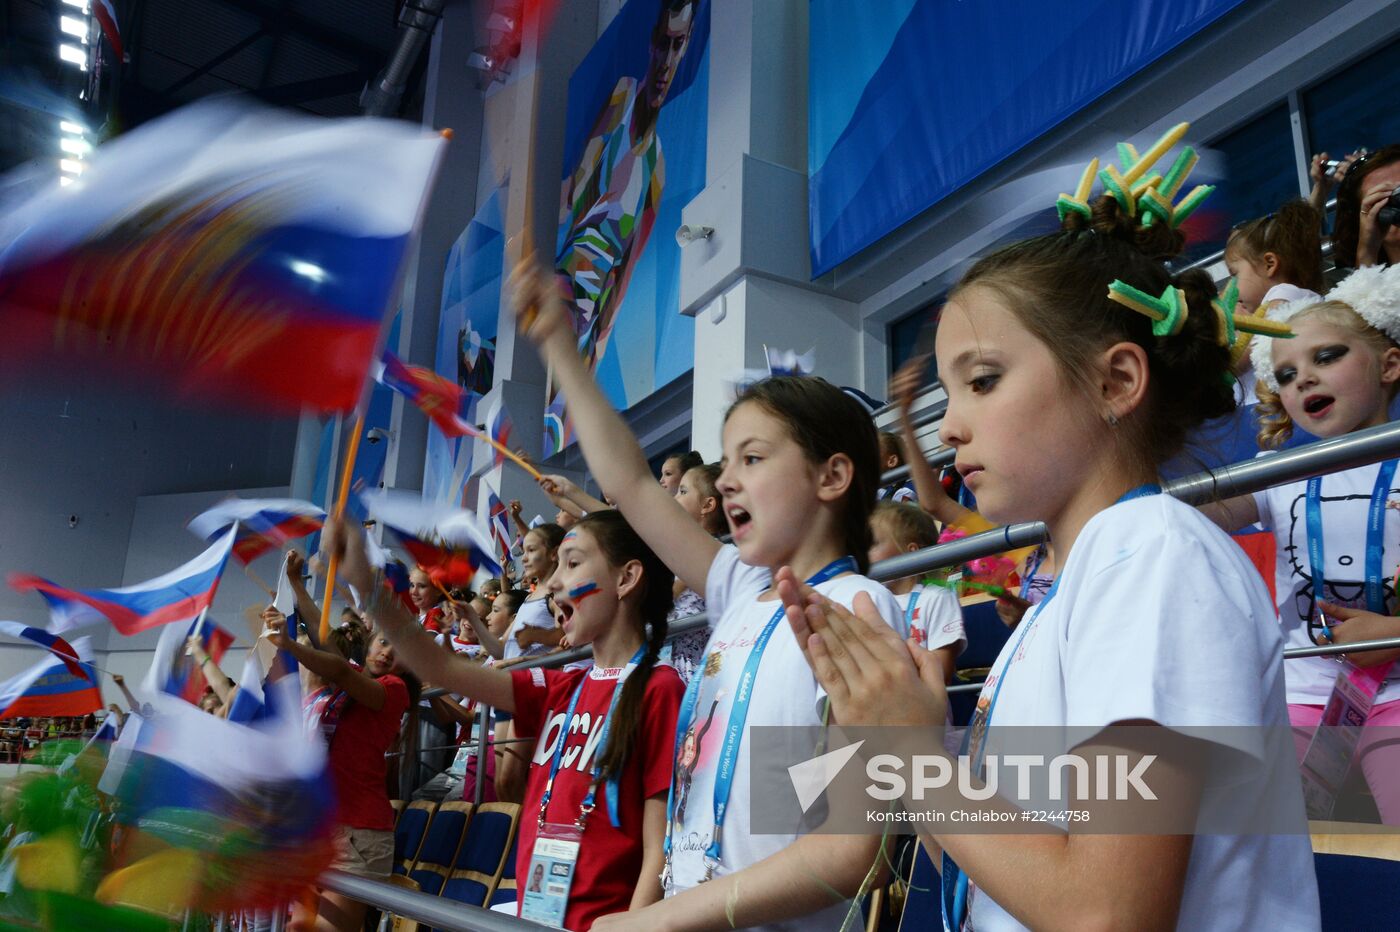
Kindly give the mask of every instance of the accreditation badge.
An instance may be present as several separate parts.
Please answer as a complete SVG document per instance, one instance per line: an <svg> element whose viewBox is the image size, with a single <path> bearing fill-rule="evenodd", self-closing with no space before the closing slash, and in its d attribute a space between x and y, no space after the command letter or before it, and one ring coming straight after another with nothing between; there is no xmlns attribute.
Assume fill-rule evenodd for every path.
<svg viewBox="0 0 1400 932"><path fill-rule="evenodd" d="M576 824L544 823L539 827L526 877L517 879L523 884L521 917L557 928L563 928L569 894L574 876L583 830Z"/></svg>

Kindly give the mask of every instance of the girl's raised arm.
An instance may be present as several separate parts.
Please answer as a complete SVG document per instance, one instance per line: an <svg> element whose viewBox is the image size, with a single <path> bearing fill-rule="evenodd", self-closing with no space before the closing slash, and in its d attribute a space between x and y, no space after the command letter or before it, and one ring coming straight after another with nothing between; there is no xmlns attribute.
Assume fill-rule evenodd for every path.
<svg viewBox="0 0 1400 932"><path fill-rule="evenodd" d="M511 676L503 671L476 664L454 653L443 650L429 633L423 629L396 598L374 580L365 551L363 533L351 530L344 519L333 518L327 522L323 536L323 547L329 554L337 554L345 580L366 595L366 614L393 646L398 659L423 680L508 712L515 710Z"/></svg>
<svg viewBox="0 0 1400 932"><path fill-rule="evenodd" d="M922 373L928 362L928 356L920 355L907 362L892 378L889 384L889 394L898 406L904 457L908 465L920 507L943 524L952 524L968 517L973 512L951 498L938 480L937 475L926 459L919 444L910 414L914 397L920 387Z"/></svg>
<svg viewBox="0 0 1400 932"><path fill-rule="evenodd" d="M512 276L513 299L520 328L538 348L568 400L568 408L585 460L604 493L617 503L622 515L670 569L703 597L709 569L721 545L698 525L652 476L644 454L628 426L608 402L580 357L564 304L555 281L543 270L523 262Z"/></svg>

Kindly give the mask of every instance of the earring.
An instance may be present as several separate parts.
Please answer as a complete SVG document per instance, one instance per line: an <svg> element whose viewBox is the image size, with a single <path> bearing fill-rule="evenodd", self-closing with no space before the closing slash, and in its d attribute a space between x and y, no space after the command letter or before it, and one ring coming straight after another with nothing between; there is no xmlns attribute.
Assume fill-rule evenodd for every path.
<svg viewBox="0 0 1400 932"><path fill-rule="evenodd" d="M1117 428L1119 425L1119 419L1114 413L1110 412L1106 418L1107 423L1110 428Z"/></svg>

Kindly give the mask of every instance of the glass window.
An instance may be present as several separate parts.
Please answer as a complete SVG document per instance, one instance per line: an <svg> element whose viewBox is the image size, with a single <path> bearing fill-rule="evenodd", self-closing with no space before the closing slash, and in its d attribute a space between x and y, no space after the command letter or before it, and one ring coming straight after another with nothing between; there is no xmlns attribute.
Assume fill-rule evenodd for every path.
<svg viewBox="0 0 1400 932"><path fill-rule="evenodd" d="M890 351L891 374L895 372L919 352L929 353L930 360L922 383L926 385L936 381L936 364L932 357L933 333L936 328L934 315L945 299L945 295L939 295L935 300L890 325L888 329L888 343Z"/></svg>
<svg viewBox="0 0 1400 932"><path fill-rule="evenodd" d="M1289 112L1286 103L1281 103L1205 145L1222 158L1221 179L1191 177L1186 184L1215 183L1219 188L1183 226L1188 240L1182 257L1187 261L1198 259L1222 249L1230 227L1244 221L1269 214L1285 201L1300 196Z"/></svg>
<svg viewBox="0 0 1400 932"><path fill-rule="evenodd" d="M1335 158L1360 147L1373 150L1387 144L1400 142L1400 108L1395 107L1392 89L1396 73L1400 73L1400 40L1386 46L1304 91L1302 97L1308 132L1310 153L1326 151Z"/></svg>

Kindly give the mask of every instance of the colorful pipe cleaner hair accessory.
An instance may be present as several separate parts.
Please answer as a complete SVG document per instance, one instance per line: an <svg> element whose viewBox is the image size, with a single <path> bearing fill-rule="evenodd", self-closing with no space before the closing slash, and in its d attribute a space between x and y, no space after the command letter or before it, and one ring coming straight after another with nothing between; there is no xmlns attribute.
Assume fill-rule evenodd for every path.
<svg viewBox="0 0 1400 932"><path fill-rule="evenodd" d="M1152 332L1156 337L1174 336L1180 333L1189 314L1185 292L1179 288L1170 285L1160 297L1154 297L1120 280L1116 280L1109 285L1107 298L1152 320Z"/></svg>
<svg viewBox="0 0 1400 932"><path fill-rule="evenodd" d="M1217 339L1220 345L1234 348L1241 353L1246 351L1250 336L1241 337L1241 334L1266 336L1272 338L1292 338L1294 334L1288 324L1265 318L1262 307L1255 313L1241 313L1237 310L1239 295L1237 279L1231 278L1224 292L1211 301L1218 318Z"/></svg>
<svg viewBox="0 0 1400 932"><path fill-rule="evenodd" d="M1179 227L1215 189L1209 185L1198 185L1177 202L1173 203L1198 160L1198 155L1190 145L1184 148L1165 175L1149 173L1152 168L1187 132L1190 124L1183 122L1169 129L1141 156L1130 143L1120 142L1117 146L1118 165L1109 164L1101 168L1098 158L1093 159L1086 168L1073 195L1061 194L1056 202L1057 213L1062 222L1069 213L1078 213L1086 220L1091 217L1090 199L1094 178L1098 178L1105 194L1112 196L1127 215L1138 219L1141 225L1150 226L1157 222L1165 223L1174 228Z"/></svg>

